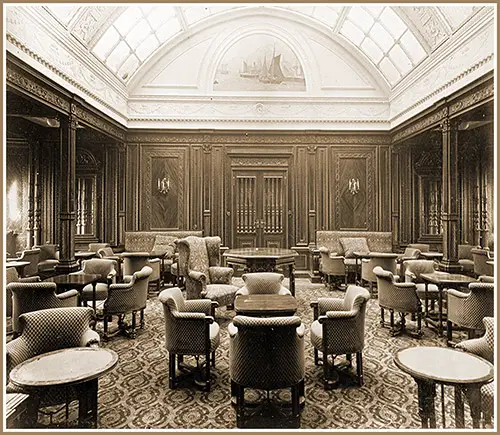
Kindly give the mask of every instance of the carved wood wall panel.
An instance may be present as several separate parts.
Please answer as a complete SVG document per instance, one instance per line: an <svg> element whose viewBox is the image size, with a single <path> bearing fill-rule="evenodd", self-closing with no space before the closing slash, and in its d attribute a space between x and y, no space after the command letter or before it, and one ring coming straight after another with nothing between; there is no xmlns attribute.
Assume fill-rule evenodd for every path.
<svg viewBox="0 0 500 435"><path fill-rule="evenodd" d="M188 191L190 210L188 217L189 221L189 229L198 230L203 228L203 211L204 193L205 187L209 192L211 181L205 180L207 172L209 174L209 168L206 168L203 150L201 146L197 145L191 146L189 151L190 155L189 164L189 181L190 187Z"/></svg>
<svg viewBox="0 0 500 435"><path fill-rule="evenodd" d="M374 162L375 156L375 150L364 149L363 151L332 151L332 165L334 172L332 183L335 194L332 206L335 214L334 228L340 230L375 230L376 225L374 213L375 209L375 187L376 178Z"/></svg>
<svg viewBox="0 0 500 435"><path fill-rule="evenodd" d="M188 169L186 165L186 150L178 148L142 146L141 151L141 158L143 165L140 172L141 214L140 230L163 230L184 229L186 216L185 212L186 196L186 176ZM160 181L160 189L163 178L169 180L169 191L164 194L158 188L158 181Z"/></svg>
<svg viewBox="0 0 500 435"><path fill-rule="evenodd" d="M305 182L311 178L311 156L308 155L306 147L297 147L297 163L294 181L295 189L293 189L296 207L293 213L296 239L296 244L308 244L308 230L314 217L310 215L310 210L314 210L314 204L311 208L311 201L314 201L310 197L310 183Z"/></svg>
<svg viewBox="0 0 500 435"><path fill-rule="evenodd" d="M140 148L140 144L128 144L126 154L126 178L125 182L126 196L126 231L139 231L139 218L141 215L141 205L140 196L144 193L139 190L139 177L141 172Z"/></svg>

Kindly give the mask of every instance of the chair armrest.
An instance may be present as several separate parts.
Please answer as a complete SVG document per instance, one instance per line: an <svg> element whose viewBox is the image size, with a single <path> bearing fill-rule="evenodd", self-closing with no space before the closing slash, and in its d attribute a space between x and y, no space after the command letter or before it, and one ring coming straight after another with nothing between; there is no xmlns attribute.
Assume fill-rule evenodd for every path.
<svg viewBox="0 0 500 435"><path fill-rule="evenodd" d="M406 282L410 282L415 281L417 277L415 276L417 275L412 272L407 270L405 272L405 280Z"/></svg>
<svg viewBox="0 0 500 435"><path fill-rule="evenodd" d="M205 274L201 272L190 270L188 274L188 277L196 281L205 282L206 282L206 278L207 279Z"/></svg>
<svg viewBox="0 0 500 435"><path fill-rule="evenodd" d="M349 310L351 311L327 311L325 315L320 316L318 319L319 323L323 323L324 322L328 319L344 319L356 317L357 311L353 311Z"/></svg>
<svg viewBox="0 0 500 435"><path fill-rule="evenodd" d="M153 258L149 258L148 262L149 260L149 263L155 264L153 263L160 263L161 261L161 259L157 257Z"/></svg>
<svg viewBox="0 0 500 435"><path fill-rule="evenodd" d="M238 332L238 328L231 322L232 323L229 323L227 328L230 338L234 338Z"/></svg>
<svg viewBox="0 0 500 435"><path fill-rule="evenodd" d="M63 300L68 299L73 297L77 297L79 293L77 290L73 289L56 295L57 298L61 300Z"/></svg>
<svg viewBox="0 0 500 435"><path fill-rule="evenodd" d="M416 291L416 284L412 282L393 282L393 285L398 288L403 289L415 289Z"/></svg>
<svg viewBox="0 0 500 435"><path fill-rule="evenodd" d="M200 320L204 320L209 317L211 317L212 316L207 316L203 313L199 312L180 312L176 311L178 312L172 312L173 317L178 320L193 320L197 319ZM213 319L212 317L212 321L213 323Z"/></svg>
<svg viewBox="0 0 500 435"><path fill-rule="evenodd" d="M209 268L210 282L214 283L225 284L230 284L234 273L234 269L230 267L218 266L211 266Z"/></svg>
<svg viewBox="0 0 500 435"><path fill-rule="evenodd" d="M447 294L457 298L464 299L468 298L470 295L469 293L465 293L457 290L455 289L450 288L447 290Z"/></svg>
<svg viewBox="0 0 500 435"><path fill-rule="evenodd" d="M132 281L133 277L133 275L124 275L122 278L123 283L128 283Z"/></svg>
<svg viewBox="0 0 500 435"><path fill-rule="evenodd" d="M95 331L91 329L87 329L85 333L82 335L80 343L81 347L89 347L95 344L99 345L100 343L100 338L99 334Z"/></svg>
<svg viewBox="0 0 500 435"><path fill-rule="evenodd" d="M303 338L305 334L305 326L302 322L300 326L296 328L296 332L298 337Z"/></svg>

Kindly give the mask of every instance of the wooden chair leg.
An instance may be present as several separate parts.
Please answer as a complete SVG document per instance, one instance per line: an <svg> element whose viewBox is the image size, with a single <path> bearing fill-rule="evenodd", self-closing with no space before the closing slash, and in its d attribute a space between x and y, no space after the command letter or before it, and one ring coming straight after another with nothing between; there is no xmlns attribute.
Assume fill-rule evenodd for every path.
<svg viewBox="0 0 500 435"><path fill-rule="evenodd" d="M364 382L363 375L363 368L362 351L360 351L356 353L356 368L359 386L362 386Z"/></svg>
<svg viewBox="0 0 500 435"><path fill-rule="evenodd" d="M323 370L324 382L324 386L325 390L332 388L329 382L329 371L328 356L325 351L324 353L323 351Z"/></svg>
<svg viewBox="0 0 500 435"><path fill-rule="evenodd" d="M176 387L176 382L175 375L176 369L175 367L176 363L175 358L176 360L176 355L170 352L169 353L169 358L168 362L169 366L169 388L171 389L175 389Z"/></svg>
<svg viewBox="0 0 500 435"><path fill-rule="evenodd" d="M298 418L300 414L300 401L299 384L296 384L291 387L292 403L292 418Z"/></svg>
<svg viewBox="0 0 500 435"><path fill-rule="evenodd" d="M314 350L314 363L315 365L319 365L319 354L317 349L315 347Z"/></svg>
<svg viewBox="0 0 500 435"><path fill-rule="evenodd" d="M140 312L140 328L143 329L145 324L144 315L144 310L143 308Z"/></svg>
<svg viewBox="0 0 500 435"><path fill-rule="evenodd" d="M108 337L108 317L106 314L103 319L103 338L106 340Z"/></svg>
<svg viewBox="0 0 500 435"><path fill-rule="evenodd" d="M212 353L211 359L212 367L216 368L215 367L215 356L216 354L214 350Z"/></svg>
<svg viewBox="0 0 500 435"><path fill-rule="evenodd" d="M391 309L389 310L390 314L390 324L391 332L394 332L394 310Z"/></svg>
<svg viewBox="0 0 500 435"><path fill-rule="evenodd" d="M210 391L210 369L211 361L210 363L211 357L211 353L208 351L205 356L206 359L205 364L205 386L204 390L208 392Z"/></svg>
<svg viewBox="0 0 500 435"><path fill-rule="evenodd" d="M237 398L236 403L237 403L236 407L237 421L237 427L240 428L244 427L244 409L245 405L244 396L244 387L236 383L237 387Z"/></svg>
<svg viewBox="0 0 500 435"><path fill-rule="evenodd" d="M381 307L380 310L381 318L380 323L383 328L385 325L385 313L384 308Z"/></svg>
<svg viewBox="0 0 500 435"><path fill-rule="evenodd" d="M446 337L447 345L450 346L451 346L452 340L452 322L449 320L447 320L446 325Z"/></svg>

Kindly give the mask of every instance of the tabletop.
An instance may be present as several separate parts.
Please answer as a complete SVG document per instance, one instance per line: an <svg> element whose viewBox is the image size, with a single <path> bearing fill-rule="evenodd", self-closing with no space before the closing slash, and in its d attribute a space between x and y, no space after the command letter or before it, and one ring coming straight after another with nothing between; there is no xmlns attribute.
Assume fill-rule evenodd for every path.
<svg viewBox="0 0 500 435"><path fill-rule="evenodd" d="M224 257L247 258L274 258L293 257L298 256L298 253L294 250L282 248L257 247L255 248L250 248L230 249L224 252L223 255Z"/></svg>
<svg viewBox="0 0 500 435"><path fill-rule="evenodd" d="M423 279L436 284L466 284L477 281L476 279L465 275L457 274L453 274L446 272L436 271L432 273L423 273L420 275Z"/></svg>
<svg viewBox="0 0 500 435"><path fill-rule="evenodd" d="M460 351L455 349L442 347L431 347L419 346L400 350L395 354L394 361L399 368L414 377L443 383L456 384L486 383L493 379L494 369L493 365L486 360L476 355Z"/></svg>
<svg viewBox="0 0 500 435"><path fill-rule="evenodd" d="M53 282L59 285L79 285L84 286L91 283L95 282L101 278L101 274L83 274L77 273L79 274L56 275L58 276L51 277L44 280L46 282Z"/></svg>
<svg viewBox="0 0 500 435"><path fill-rule="evenodd" d="M39 387L76 384L94 379L104 374L112 369L116 364L118 360L118 355L112 350L104 348L76 347L62 349L36 356L25 361L14 368L9 375L12 383L24 387Z"/></svg>
<svg viewBox="0 0 500 435"><path fill-rule="evenodd" d="M6 267L24 267L30 264L30 262L28 261L20 261L16 260L14 261L7 261L5 264Z"/></svg>
<svg viewBox="0 0 500 435"><path fill-rule="evenodd" d="M366 253L360 252L353 252L353 253L356 257L371 258L397 258L399 254L395 253L381 252L370 252Z"/></svg>
<svg viewBox="0 0 500 435"><path fill-rule="evenodd" d="M122 258L123 257L144 257L157 256L157 255L152 253L146 252L141 252L137 251L139 252L123 252L120 254Z"/></svg>
<svg viewBox="0 0 500 435"><path fill-rule="evenodd" d="M74 253L75 258L90 258L96 255L98 253L91 251L78 251Z"/></svg>
<svg viewBox="0 0 500 435"><path fill-rule="evenodd" d="M252 295L238 295L235 299L234 307L236 312L240 311L247 313L252 312L259 313L269 311L275 312L284 311L296 311L297 307L297 300L291 295L265 294L254 294Z"/></svg>
<svg viewBox="0 0 500 435"><path fill-rule="evenodd" d="M421 252L420 255L425 258L428 259L440 259L443 257L443 253L442 253L430 251L428 252Z"/></svg>

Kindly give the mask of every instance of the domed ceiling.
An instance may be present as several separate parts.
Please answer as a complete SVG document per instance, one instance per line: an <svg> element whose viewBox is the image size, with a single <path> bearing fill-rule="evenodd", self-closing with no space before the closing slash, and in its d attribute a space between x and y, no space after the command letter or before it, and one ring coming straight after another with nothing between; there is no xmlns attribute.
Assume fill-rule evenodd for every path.
<svg viewBox="0 0 500 435"><path fill-rule="evenodd" d="M42 64L49 76L93 102L109 115L130 127L251 128L337 128L388 129L493 68L494 42L494 7L468 4L411 6L319 4L157 4L103 5L69 4L6 6L7 49L32 65Z"/></svg>

